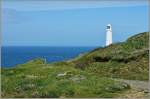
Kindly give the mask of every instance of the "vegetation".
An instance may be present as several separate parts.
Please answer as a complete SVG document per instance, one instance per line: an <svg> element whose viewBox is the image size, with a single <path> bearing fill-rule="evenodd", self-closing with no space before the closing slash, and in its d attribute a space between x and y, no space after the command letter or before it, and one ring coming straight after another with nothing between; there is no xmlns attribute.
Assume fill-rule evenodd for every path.
<svg viewBox="0 0 150 99"><path fill-rule="evenodd" d="M131 37L125 42L113 44L107 47L102 48L98 48L86 54L81 57L75 58L77 59L72 60L73 63L75 63L77 68L85 69L85 70L89 72L94 73L100 76L113 77L128 79L137 80L148 80L149 70L149 64L148 66L149 60L149 45L148 47L149 33L147 32L143 33L141 33L132 37Z"/></svg>
<svg viewBox="0 0 150 99"><path fill-rule="evenodd" d="M69 63L62 62L55 64L44 64L43 61L38 59L39 60L34 60L24 64L20 65L15 68L9 69L2 69L2 97L8 97L6 98L13 97L50 97L54 98L61 97L112 97L116 96L123 91L124 91L130 88L130 86L125 83L121 83L105 77L101 77L101 78L95 75L93 75L87 72L77 69L76 69L71 65L67 64Z"/></svg>
<svg viewBox="0 0 150 99"><path fill-rule="evenodd" d="M13 68L2 68L1 71L2 75L1 76L2 81L1 83L2 93L1 91L2 97L9 98L25 97L27 98L31 97L53 98L63 97L86 98L94 97L97 98L106 98L117 97L123 95L127 91L131 90L130 86L126 83L120 82L111 78L137 79L138 80L148 80L148 56L149 52L148 47L148 33L141 33L130 38L125 42L110 45L110 46L102 48L98 48L84 55L78 57L72 60L47 64L42 59L38 59L32 60L24 64L18 65Z"/></svg>

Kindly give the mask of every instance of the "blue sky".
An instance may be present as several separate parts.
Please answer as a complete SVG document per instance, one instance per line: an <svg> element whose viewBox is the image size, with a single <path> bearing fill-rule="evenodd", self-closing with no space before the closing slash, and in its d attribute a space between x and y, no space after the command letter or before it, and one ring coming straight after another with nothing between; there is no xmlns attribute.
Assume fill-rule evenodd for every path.
<svg viewBox="0 0 150 99"><path fill-rule="evenodd" d="M3 0L2 7L2 34L3 38L2 43L3 46L105 46L106 30L106 24L112 24L113 34L113 42L118 42L125 41L129 37L137 33L148 31L148 4L147 0L131 0L133 1L126 0L122 1L118 0L108 1L68 1L64 1L32 0L21 0L23 1L15 0Z"/></svg>

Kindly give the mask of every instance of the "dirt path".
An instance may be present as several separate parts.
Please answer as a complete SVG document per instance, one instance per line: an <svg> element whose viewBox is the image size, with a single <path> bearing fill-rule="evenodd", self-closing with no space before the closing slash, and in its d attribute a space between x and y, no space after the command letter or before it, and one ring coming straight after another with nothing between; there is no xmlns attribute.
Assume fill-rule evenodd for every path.
<svg viewBox="0 0 150 99"><path fill-rule="evenodd" d="M125 98L148 98L149 96L149 82L148 81L144 81L132 80L119 79L115 79L113 80L124 82L130 85L131 86L131 90L129 90L119 95L121 96L118 97Z"/></svg>
<svg viewBox="0 0 150 99"><path fill-rule="evenodd" d="M119 79L115 79L113 80L124 82L130 85L132 89L133 88L146 90L149 90L149 82L147 81L143 81L135 80L131 80Z"/></svg>

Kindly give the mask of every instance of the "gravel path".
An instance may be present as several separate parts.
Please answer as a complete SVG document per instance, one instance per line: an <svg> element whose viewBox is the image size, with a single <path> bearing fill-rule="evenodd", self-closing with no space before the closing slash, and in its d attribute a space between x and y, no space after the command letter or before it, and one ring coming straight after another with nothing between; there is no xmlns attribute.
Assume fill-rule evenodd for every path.
<svg viewBox="0 0 150 99"><path fill-rule="evenodd" d="M148 92L149 88L149 82L147 81L143 81L135 80L131 80L119 79L115 79L113 80L124 82L130 85L132 89L133 88L141 90L147 90Z"/></svg>
<svg viewBox="0 0 150 99"><path fill-rule="evenodd" d="M119 95L118 97L123 98L130 98L130 99L134 98L145 99L149 99L150 95L149 94L150 90L149 92L149 82L147 81L131 80L119 79L113 78L114 80L124 82L130 85L131 86L131 90L129 90Z"/></svg>

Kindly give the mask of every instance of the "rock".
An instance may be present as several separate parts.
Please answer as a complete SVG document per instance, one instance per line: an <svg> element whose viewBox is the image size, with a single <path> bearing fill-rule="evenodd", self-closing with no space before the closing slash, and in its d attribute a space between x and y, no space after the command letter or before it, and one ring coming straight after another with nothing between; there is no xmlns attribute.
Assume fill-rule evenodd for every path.
<svg viewBox="0 0 150 99"><path fill-rule="evenodd" d="M61 74L57 74L57 77L62 77L66 75L65 73Z"/></svg>
<svg viewBox="0 0 150 99"><path fill-rule="evenodd" d="M73 75L71 71L68 71L63 73L57 74L57 77L69 77Z"/></svg>
<svg viewBox="0 0 150 99"><path fill-rule="evenodd" d="M144 93L149 93L149 91L150 90L146 89L145 88Z"/></svg>
<svg viewBox="0 0 150 99"><path fill-rule="evenodd" d="M105 90L111 92L120 91L124 89L129 89L130 87L127 83L121 82L117 82L119 83L116 83L105 88Z"/></svg>
<svg viewBox="0 0 150 99"><path fill-rule="evenodd" d="M76 74L76 76L69 78L71 80L78 83L82 80L86 79L83 75L77 76Z"/></svg>

